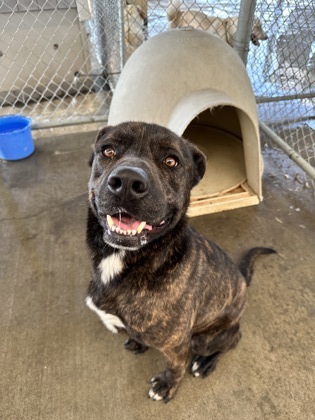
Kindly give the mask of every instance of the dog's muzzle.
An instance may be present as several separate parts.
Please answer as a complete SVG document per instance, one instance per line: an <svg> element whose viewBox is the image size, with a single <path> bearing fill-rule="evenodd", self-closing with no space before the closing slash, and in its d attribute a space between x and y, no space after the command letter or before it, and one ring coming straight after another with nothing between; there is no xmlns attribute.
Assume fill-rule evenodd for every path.
<svg viewBox="0 0 315 420"><path fill-rule="evenodd" d="M107 182L108 190L113 194L123 200L138 199L144 198L148 194L149 188L149 178L146 172L142 168L136 167L124 166L120 166L114 169L108 178Z"/></svg>
<svg viewBox="0 0 315 420"><path fill-rule="evenodd" d="M136 250L162 234L169 224L171 219L165 212L165 205L157 199L161 193L159 189L154 195L154 188L148 172L144 169L138 166L133 166L127 164L120 165L113 169L104 181L102 191L95 192L92 196L93 200L92 204L104 229L103 238L104 242L116 248L128 250Z"/></svg>
<svg viewBox="0 0 315 420"><path fill-rule="evenodd" d="M252 33L251 36L251 42L254 44L252 45L258 46L260 45L259 41L255 33Z"/></svg>
<svg viewBox="0 0 315 420"><path fill-rule="evenodd" d="M264 33L259 36L257 36L254 32L252 33L251 34L251 42L256 46L260 46L260 44L259 40L262 40L263 41L268 39L268 36Z"/></svg>

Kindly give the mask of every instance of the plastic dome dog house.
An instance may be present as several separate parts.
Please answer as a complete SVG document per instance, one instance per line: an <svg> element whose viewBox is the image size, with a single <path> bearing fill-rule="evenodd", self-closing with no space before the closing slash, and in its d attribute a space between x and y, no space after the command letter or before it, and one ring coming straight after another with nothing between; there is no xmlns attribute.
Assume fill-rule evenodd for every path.
<svg viewBox="0 0 315 420"><path fill-rule="evenodd" d="M167 31L150 39L141 46L128 60L121 74L112 99L108 123L112 125L125 121L141 121L163 125L196 144L204 151L208 159L206 175L203 179L192 191L190 208L188 214L194 216L256 204L262 199L261 188L261 180L262 166L256 105L250 82L243 63L231 47L219 38L198 30L185 28Z"/></svg>

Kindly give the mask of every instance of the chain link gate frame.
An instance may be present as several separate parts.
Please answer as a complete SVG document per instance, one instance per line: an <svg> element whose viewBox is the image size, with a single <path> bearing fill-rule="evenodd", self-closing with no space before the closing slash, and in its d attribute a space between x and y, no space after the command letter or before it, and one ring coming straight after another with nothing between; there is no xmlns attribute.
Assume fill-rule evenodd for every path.
<svg viewBox="0 0 315 420"><path fill-rule="evenodd" d="M135 48L148 38L166 30L168 26L167 9L170 0L131 0L127 1L113 0L0 0L0 93L1 115L20 113L31 117L35 128L99 121L106 121L113 89L128 55L128 45L134 44ZM195 10L224 19L230 16L240 16L234 48L247 63L247 69L256 98L263 137L269 138L288 153L314 180L315 166L315 115L314 102L315 80L315 7L312 0L256 0L233 0L182 0L180 10ZM268 40L260 41L259 48L250 43L249 38L254 15L259 18ZM305 186L311 184L306 177ZM131 35L135 36L133 40L126 38Z"/></svg>

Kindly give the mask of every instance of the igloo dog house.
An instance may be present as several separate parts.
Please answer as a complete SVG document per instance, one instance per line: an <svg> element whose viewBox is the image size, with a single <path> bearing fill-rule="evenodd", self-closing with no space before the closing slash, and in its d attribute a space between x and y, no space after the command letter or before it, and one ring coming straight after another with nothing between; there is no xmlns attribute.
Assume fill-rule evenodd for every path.
<svg viewBox="0 0 315 420"><path fill-rule="evenodd" d="M188 28L170 30L152 38L135 51L124 67L114 92L110 109L108 123L112 125L125 121L141 121L163 125L199 146L207 156L208 162L205 177L192 191L189 215L194 216L256 204L262 199L261 186L262 160L261 162L258 122L255 100L249 79L242 61L230 46L220 39L205 32Z"/></svg>

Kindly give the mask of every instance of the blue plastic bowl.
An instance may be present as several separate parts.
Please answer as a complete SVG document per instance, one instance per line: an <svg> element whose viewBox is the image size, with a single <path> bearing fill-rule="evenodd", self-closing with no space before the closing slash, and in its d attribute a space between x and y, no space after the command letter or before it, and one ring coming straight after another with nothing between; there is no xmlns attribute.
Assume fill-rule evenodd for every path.
<svg viewBox="0 0 315 420"><path fill-rule="evenodd" d="M14 115L10 116L0 117L0 158L6 160L17 160L25 158L31 155L35 149L31 131L31 119L29 118L18 115Z"/></svg>

